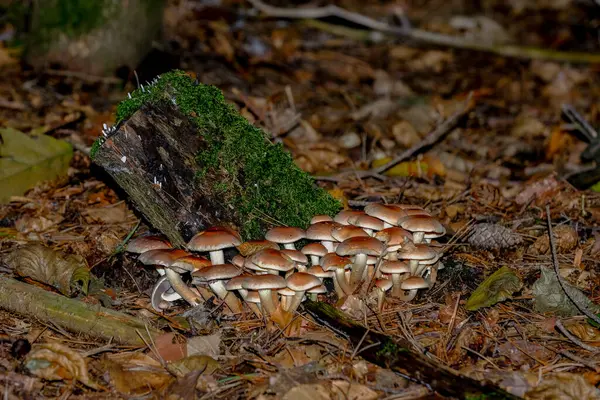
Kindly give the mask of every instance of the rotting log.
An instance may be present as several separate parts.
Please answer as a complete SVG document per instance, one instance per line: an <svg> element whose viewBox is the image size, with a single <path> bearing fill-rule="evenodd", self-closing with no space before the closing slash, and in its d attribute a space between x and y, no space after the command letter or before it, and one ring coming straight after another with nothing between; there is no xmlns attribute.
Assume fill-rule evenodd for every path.
<svg viewBox="0 0 600 400"><path fill-rule="evenodd" d="M521 398L513 395L491 383L483 382L467 377L452 369L436 363L425 356L414 352L410 350L411 346L407 341L394 339L386 335L373 331L368 330L334 307L326 303L307 300L304 304L304 309L314 318L316 322L325 326L349 340L355 347L359 347L356 354L368 361L381 367L389 369L426 386L444 397L463 399L510 400L516 400Z"/></svg>
<svg viewBox="0 0 600 400"><path fill-rule="evenodd" d="M335 214L341 205L324 190L316 186L313 179L295 165L290 154L280 146L270 142L265 132L251 124L226 102L221 92L216 88L195 82L182 71L174 71L163 75L151 84L137 90L117 107L117 125L94 144L91 153L93 161L107 171L152 225L166 235L175 246L183 246L195 233L213 225L227 225L239 229L246 240L263 236L265 230L276 224L306 227L315 214Z"/></svg>
<svg viewBox="0 0 600 400"><path fill-rule="evenodd" d="M69 331L83 334L119 344L135 346L144 346L157 338L161 333L135 317L97 305L88 304L76 299L71 299L16 280L8 277L0 276L0 307L8 311L50 324L54 324ZM148 331L152 337L150 341Z"/></svg>

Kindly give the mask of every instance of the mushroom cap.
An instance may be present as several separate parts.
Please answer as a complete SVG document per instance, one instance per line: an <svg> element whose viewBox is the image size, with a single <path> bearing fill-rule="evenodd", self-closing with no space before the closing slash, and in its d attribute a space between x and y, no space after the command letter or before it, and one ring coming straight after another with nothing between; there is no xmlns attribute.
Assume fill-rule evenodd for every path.
<svg viewBox="0 0 600 400"><path fill-rule="evenodd" d="M198 282L208 282L216 280L221 280L230 279L239 275L242 273L242 270L235 266L231 264L216 264L218 265L213 265L194 272L192 274L193 281Z"/></svg>
<svg viewBox="0 0 600 400"><path fill-rule="evenodd" d="M234 277L229 280L225 286L228 291L231 291L243 289L243 283L247 278L252 277L255 275L247 274L243 274Z"/></svg>
<svg viewBox="0 0 600 400"><path fill-rule="evenodd" d="M287 287L297 292L305 291L315 287L321 285L321 281L315 276L308 273L296 272L288 277L286 280L287 282Z"/></svg>
<svg viewBox="0 0 600 400"><path fill-rule="evenodd" d="M399 249L403 244L407 242L411 242L413 238L412 233L404 229L397 227L390 227L392 228L387 228L380 231L375 234L375 237L386 245L388 251L394 251Z"/></svg>
<svg viewBox="0 0 600 400"><path fill-rule="evenodd" d="M306 272L319 278L332 278L335 274L331 271L325 271L322 266L318 265L314 265L309 268Z"/></svg>
<svg viewBox="0 0 600 400"><path fill-rule="evenodd" d="M327 254L327 249L320 243L314 242L316 243L310 243L304 246L301 250L302 253L309 256L316 256L321 257Z"/></svg>
<svg viewBox="0 0 600 400"><path fill-rule="evenodd" d="M306 231L306 238L308 239L320 241L334 241L335 239L331 236L332 229L340 225L336 223L328 221L311 224Z"/></svg>
<svg viewBox="0 0 600 400"><path fill-rule="evenodd" d="M321 222L333 221L333 219L328 215L320 214L322 215L316 215L312 217L310 223L313 224Z"/></svg>
<svg viewBox="0 0 600 400"><path fill-rule="evenodd" d="M259 275L251 276L245 279L242 283L242 288L249 290L259 290L276 289L280 289L286 287L286 281L283 277L275 275L268 274L264 275Z"/></svg>
<svg viewBox="0 0 600 400"><path fill-rule="evenodd" d="M351 259L347 257L340 256L335 253L328 253L322 258L321 263L322 268L326 271L333 271L339 268L349 269L353 263Z"/></svg>
<svg viewBox="0 0 600 400"><path fill-rule="evenodd" d="M231 259L231 263L236 266L242 268L244 265L245 261L245 257L242 256L238 254Z"/></svg>
<svg viewBox="0 0 600 400"><path fill-rule="evenodd" d="M158 265L167 267L180 258L190 255L190 253L180 249L159 249L143 252L138 258L139 261L145 265Z"/></svg>
<svg viewBox="0 0 600 400"><path fill-rule="evenodd" d="M278 290L278 294L285 296L291 296L295 295L296 292L291 289L290 289L287 287L283 288Z"/></svg>
<svg viewBox="0 0 600 400"><path fill-rule="evenodd" d="M385 204L377 203L372 203L365 206L364 210L367 215L377 218L389 224L393 225L397 225L397 220L401 217L406 215L400 210Z"/></svg>
<svg viewBox="0 0 600 400"><path fill-rule="evenodd" d="M408 204L388 204L387 206L397 210L423 210L425 209L420 206Z"/></svg>
<svg viewBox="0 0 600 400"><path fill-rule="evenodd" d="M400 261L393 261L387 260L382 263L379 270L383 273L388 274L395 274L408 273L412 271L408 263Z"/></svg>
<svg viewBox="0 0 600 400"><path fill-rule="evenodd" d="M377 288L384 292L388 290L393 286L393 282L391 280L385 279L377 279L374 284Z"/></svg>
<svg viewBox="0 0 600 400"><path fill-rule="evenodd" d="M414 232L423 232L426 234L443 236L445 233L445 229L443 225L436 219L432 217L428 216L420 215L416 215L403 219L400 223L400 227L409 231Z"/></svg>
<svg viewBox="0 0 600 400"><path fill-rule="evenodd" d="M270 248L277 250L281 249L278 244L268 240L253 240L244 242L237 246L236 245L237 249L242 256L246 257L255 253L263 249Z"/></svg>
<svg viewBox="0 0 600 400"><path fill-rule="evenodd" d="M295 262L301 264L308 264L308 259L306 255L302 252L300 250L284 249L280 251L282 253L290 258Z"/></svg>
<svg viewBox="0 0 600 400"><path fill-rule="evenodd" d="M265 270L288 271L294 268L295 264L292 259L281 251L273 249L263 249L254 254L246 259L246 266L251 267L247 264L249 262L254 264L260 268Z"/></svg>
<svg viewBox="0 0 600 400"><path fill-rule="evenodd" d="M364 214L363 215L359 215L348 217L348 221L351 225L360 227L364 229L379 230L383 229L384 225L383 221L377 218Z"/></svg>
<svg viewBox="0 0 600 400"><path fill-rule="evenodd" d="M427 281L421 277L413 276L412 276L401 282L401 289L405 290L424 289L429 288Z"/></svg>
<svg viewBox="0 0 600 400"><path fill-rule="evenodd" d="M240 245L242 243L240 235L228 228L222 227L213 227L194 235L187 245L188 249L193 250L191 251L205 252L215 251Z"/></svg>
<svg viewBox="0 0 600 400"><path fill-rule="evenodd" d="M365 254L375 256L379 256L384 250L384 246L382 242L372 237L353 237L355 238L350 238L340 243L337 248L336 253L342 256L348 256L360 254Z"/></svg>
<svg viewBox="0 0 600 400"><path fill-rule="evenodd" d="M328 293L328 291L324 284L320 284L322 285L319 285L307 290L308 293L317 294L321 294Z"/></svg>
<svg viewBox="0 0 600 400"><path fill-rule="evenodd" d="M193 255L189 255L179 258L168 267L180 273L186 271L192 272L207 267L211 265L211 261L204 257Z"/></svg>
<svg viewBox="0 0 600 400"><path fill-rule="evenodd" d="M406 260L432 261L432 263L438 260L440 255L436 250L429 246L425 244L418 244L402 249L398 254L398 258Z"/></svg>
<svg viewBox="0 0 600 400"><path fill-rule="evenodd" d="M332 230L332 234L333 238L337 241L342 242L347 239L354 237L367 237L369 236L361 227L349 225L343 225L338 227L337 227Z"/></svg>
<svg viewBox="0 0 600 400"><path fill-rule="evenodd" d="M351 217L356 216L362 215L366 214L362 211L356 210L342 210L334 217L334 221L340 224L345 225L349 225L348 219Z"/></svg>
<svg viewBox="0 0 600 400"><path fill-rule="evenodd" d="M173 247L169 241L165 239L158 236L151 235L147 236L140 236L133 239L127 244L126 251L139 254L152 250L171 249Z"/></svg>
<svg viewBox="0 0 600 400"><path fill-rule="evenodd" d="M260 297L257 291L249 291L244 300L244 301L257 304L261 303Z"/></svg>
<svg viewBox="0 0 600 400"><path fill-rule="evenodd" d="M294 227L275 227L266 232L265 238L270 241L284 244L289 243L293 243L301 239L305 238L306 234L304 230L300 228Z"/></svg>

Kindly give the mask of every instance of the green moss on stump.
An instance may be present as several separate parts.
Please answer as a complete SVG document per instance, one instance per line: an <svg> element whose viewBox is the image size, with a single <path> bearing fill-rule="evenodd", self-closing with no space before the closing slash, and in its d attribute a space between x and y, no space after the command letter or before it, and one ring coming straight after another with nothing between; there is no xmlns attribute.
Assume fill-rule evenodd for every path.
<svg viewBox="0 0 600 400"><path fill-rule="evenodd" d="M290 154L280 145L271 143L264 132L250 123L226 102L222 92L213 86L194 84L191 78L182 71L174 71L162 75L156 84L133 92L131 98L121 102L117 108L116 117L117 123L125 121L143 105L147 103L174 102L182 114L190 116L207 144L206 149L196 156L200 167L198 178L205 184L213 185L213 193L223 193L225 202L237 208L243 236L247 239L263 236L265 227L271 224L281 224L306 228L312 216L319 214L335 215L342 205L324 190L315 185L313 178L296 166ZM216 181L210 177L224 174L230 179ZM91 152L92 158L100 146L100 142L95 142Z"/></svg>

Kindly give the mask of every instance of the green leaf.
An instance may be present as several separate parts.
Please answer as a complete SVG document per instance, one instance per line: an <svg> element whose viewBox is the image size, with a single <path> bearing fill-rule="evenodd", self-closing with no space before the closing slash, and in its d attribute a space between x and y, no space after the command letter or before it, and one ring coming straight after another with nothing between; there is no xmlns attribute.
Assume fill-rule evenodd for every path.
<svg viewBox="0 0 600 400"><path fill-rule="evenodd" d="M60 176L66 174L73 152L71 145L66 142L55 139L49 136L38 134L28 135L11 128L0 129L0 204L8 202L11 196L21 195L40 182L55 179Z"/></svg>
<svg viewBox="0 0 600 400"><path fill-rule="evenodd" d="M510 298L513 293L521 289L522 283L519 277L508 267L504 266L495 272L484 281L479 286L472 294L464 307L471 312L483 307L488 307Z"/></svg>

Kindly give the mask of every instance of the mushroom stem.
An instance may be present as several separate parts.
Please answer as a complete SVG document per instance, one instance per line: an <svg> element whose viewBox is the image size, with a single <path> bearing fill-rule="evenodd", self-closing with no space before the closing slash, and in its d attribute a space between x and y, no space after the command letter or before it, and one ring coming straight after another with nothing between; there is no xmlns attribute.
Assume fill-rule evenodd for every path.
<svg viewBox="0 0 600 400"><path fill-rule="evenodd" d="M326 248L328 252L332 252L336 251L334 249L333 243L332 241L328 241L324 240L320 243Z"/></svg>
<svg viewBox="0 0 600 400"><path fill-rule="evenodd" d="M385 297L385 291L380 289L377 289L377 302L378 312L382 313Z"/></svg>
<svg viewBox="0 0 600 400"><path fill-rule="evenodd" d="M355 288L358 283L363 280L363 275L365 271L367 260L367 254L360 253L355 256L354 263L352 269L350 280L350 287Z"/></svg>
<svg viewBox="0 0 600 400"><path fill-rule="evenodd" d="M270 315L275 311L276 307L273 301L272 293L272 289L262 289L264 290L259 290L258 292L261 302L262 307L266 314Z"/></svg>
<svg viewBox="0 0 600 400"><path fill-rule="evenodd" d="M219 280L208 282L211 289L220 299L224 301L233 313L242 313L242 308L241 304L234 294L227 291L223 282Z"/></svg>
<svg viewBox="0 0 600 400"><path fill-rule="evenodd" d="M156 268L156 271L160 274L158 275L164 276L165 274L165 269L163 268Z"/></svg>
<svg viewBox="0 0 600 400"><path fill-rule="evenodd" d="M199 303L199 298L183 281L178 273L172 270L167 268L165 270L165 274L171 285L176 292L185 300L192 306L196 306L201 303Z"/></svg>
<svg viewBox="0 0 600 400"><path fill-rule="evenodd" d="M413 243L418 244L418 243L422 243L424 239L424 232L413 232Z"/></svg>
<svg viewBox="0 0 600 400"><path fill-rule="evenodd" d="M393 225L389 223L384 221L384 229L393 227L395 225Z"/></svg>
<svg viewBox="0 0 600 400"><path fill-rule="evenodd" d="M427 279L427 281L430 287L434 287L432 286L436 283L437 277L438 268L438 264L437 263L433 265L431 265L429 271L429 275Z"/></svg>
<svg viewBox="0 0 600 400"><path fill-rule="evenodd" d="M406 291L402 290L400 296L399 294L398 298L403 301L408 302L414 299L415 298L418 291L418 289L410 289L412 290L408 290L408 294L407 296Z"/></svg>
<svg viewBox="0 0 600 400"><path fill-rule="evenodd" d="M420 261L412 259L414 260L410 260L409 265L411 273L411 276L418 276L417 273L417 271L419 267L419 262Z"/></svg>
<svg viewBox="0 0 600 400"><path fill-rule="evenodd" d="M255 304L247 302L246 304L247 304L250 309L258 318L262 318L262 314L258 306Z"/></svg>
<svg viewBox="0 0 600 400"><path fill-rule="evenodd" d="M337 278L334 276L333 280L334 286L335 291L339 299L345 296L346 295L345 293L340 286Z"/></svg>
<svg viewBox="0 0 600 400"><path fill-rule="evenodd" d="M311 265L319 265L319 257L315 255L311 255L310 257L311 261Z"/></svg>
<svg viewBox="0 0 600 400"><path fill-rule="evenodd" d="M334 280L345 295L349 295L352 294L353 290L349 287L346 281L344 269L338 267L335 271Z"/></svg>
<svg viewBox="0 0 600 400"><path fill-rule="evenodd" d="M308 296L311 301L316 301L314 302L318 301L318 294L316 293L309 293Z"/></svg>
<svg viewBox="0 0 600 400"><path fill-rule="evenodd" d="M212 264L215 265L223 264L225 263L224 258L224 252L221 250L217 250L209 252L209 256Z"/></svg>
<svg viewBox="0 0 600 400"><path fill-rule="evenodd" d="M294 296L293 296L289 305L289 309L288 310L290 313L294 313L301 303L304 296L305 291L297 291Z"/></svg>
<svg viewBox="0 0 600 400"><path fill-rule="evenodd" d="M395 297L402 297L401 281L402 283L401 274L397 273L396 274L392 274L392 280L393 284L392 289L392 296Z"/></svg>
<svg viewBox="0 0 600 400"><path fill-rule="evenodd" d="M429 265L422 263L420 263L417 268L416 271L415 276L422 276Z"/></svg>
<svg viewBox="0 0 600 400"><path fill-rule="evenodd" d="M294 244L295 243L284 243L283 245L285 249L296 250Z"/></svg>

